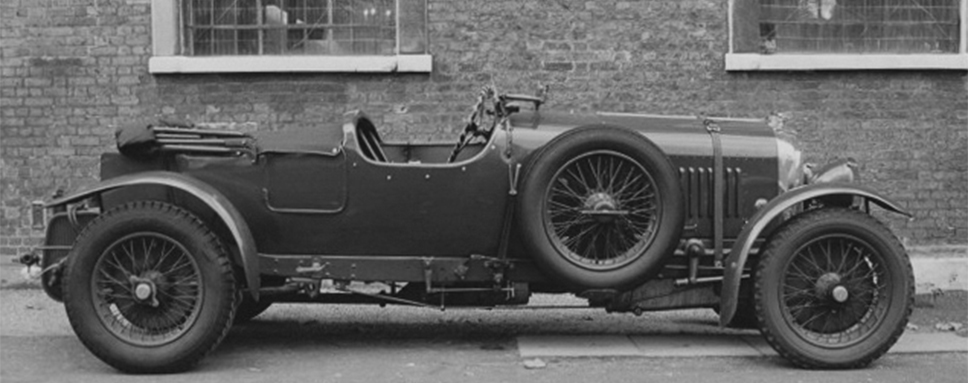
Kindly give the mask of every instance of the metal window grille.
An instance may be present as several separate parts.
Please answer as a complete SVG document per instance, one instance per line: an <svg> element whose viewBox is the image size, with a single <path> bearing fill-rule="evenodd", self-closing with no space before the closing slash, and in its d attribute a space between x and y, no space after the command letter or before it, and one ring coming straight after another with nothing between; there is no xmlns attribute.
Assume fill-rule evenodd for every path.
<svg viewBox="0 0 968 383"><path fill-rule="evenodd" d="M182 9L184 32L183 48L188 55L200 56L223 55L390 55L396 53L397 39L397 5L395 0L182 0Z"/></svg>
<svg viewBox="0 0 968 383"><path fill-rule="evenodd" d="M759 0L759 23L760 49L765 53L790 53L809 52L832 53L958 53L960 44L961 17L960 0Z"/></svg>

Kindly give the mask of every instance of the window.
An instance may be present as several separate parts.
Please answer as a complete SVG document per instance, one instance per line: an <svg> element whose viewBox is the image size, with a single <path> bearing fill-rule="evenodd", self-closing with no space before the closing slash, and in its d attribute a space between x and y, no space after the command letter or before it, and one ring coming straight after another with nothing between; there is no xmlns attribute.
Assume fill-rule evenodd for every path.
<svg viewBox="0 0 968 383"><path fill-rule="evenodd" d="M426 16L426 0L181 0L177 1L153 0L152 5L152 29L154 52L148 68L153 73L204 72L289 72L293 71L378 72L429 72L432 59L427 53Z"/></svg>
<svg viewBox="0 0 968 383"><path fill-rule="evenodd" d="M726 58L727 70L915 69L968 69L968 54L965 47L966 0L730 0L730 52Z"/></svg>

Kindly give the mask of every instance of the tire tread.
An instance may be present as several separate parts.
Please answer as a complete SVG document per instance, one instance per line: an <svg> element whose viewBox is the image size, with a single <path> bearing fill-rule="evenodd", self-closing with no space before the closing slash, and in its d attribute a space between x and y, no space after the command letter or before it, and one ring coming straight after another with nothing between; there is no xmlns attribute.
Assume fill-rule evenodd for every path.
<svg viewBox="0 0 968 383"><path fill-rule="evenodd" d="M187 221L191 230L197 230L216 251L216 264L223 283L229 286L235 286L235 279L231 262L219 237L205 225L203 221L187 210L165 202L157 201L135 201L119 206L99 215L81 231L75 243L83 241L96 234L94 229L105 221L134 210L146 210L168 215L174 219ZM228 294L232 302L224 306L222 311L214 314L224 319L218 320L221 326L210 334L202 335L208 338L189 351L176 362L160 366L147 366L132 364L118 360L112 356L112 352L98 343L78 334L81 341L91 352L109 364L120 370L131 373L170 373L186 371L199 363L203 358L214 350L228 334L234 319L237 294ZM76 333L78 328L75 319L79 314L73 305L65 304L70 321ZM71 265L79 256L72 251L68 257L68 270L72 269ZM64 289L65 302L70 301L72 293L69 289ZM72 273L65 273L64 285L69 285Z"/></svg>
<svg viewBox="0 0 968 383"><path fill-rule="evenodd" d="M777 335L769 329L763 316L759 314L762 310L762 296L764 288L761 284L761 279L757 278L755 282L754 292L758 326L765 340L783 357L796 366L807 369L852 369L866 367L886 353L897 341L905 330L907 321L913 311L914 295L914 287L913 270L910 262L905 255L906 278L909 288L906 312L901 324L897 326L885 341L873 352L855 361L846 363L828 363L820 362L785 347L780 342ZM883 223L867 214L856 210L841 208L825 208L807 212L789 222L779 229L776 234L769 242L764 250L756 271L759 275L763 275L770 264L777 261L777 257L772 255L781 244L791 241L799 232L802 228L839 217L849 217L867 222L869 228L876 232L884 238L889 239L889 246L900 250L901 254L906 254L901 243L889 230Z"/></svg>

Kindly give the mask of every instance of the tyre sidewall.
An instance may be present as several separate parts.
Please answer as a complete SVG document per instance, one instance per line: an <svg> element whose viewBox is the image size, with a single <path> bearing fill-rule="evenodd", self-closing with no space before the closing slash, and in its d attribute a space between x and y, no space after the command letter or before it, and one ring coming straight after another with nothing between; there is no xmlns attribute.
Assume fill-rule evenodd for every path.
<svg viewBox="0 0 968 383"><path fill-rule="evenodd" d="M913 279L910 275L911 266L906 253L891 233L878 222L864 213L843 209L830 209L811 213L781 228L781 234L776 236L768 246L756 275L756 310L762 331L778 351L793 362L804 367L817 368L851 368L866 365L887 351L896 341L906 324L910 311L913 288ZM781 292L785 269L792 259L795 251L811 240L827 234L849 234L866 242L877 253L888 274L888 304L876 329L865 334L863 338L845 347L823 347L803 337L785 315L781 296Z"/></svg>
<svg viewBox="0 0 968 383"><path fill-rule="evenodd" d="M525 173L518 208L517 221L522 241L532 257L547 275L574 291L589 289L626 289L642 283L658 269L664 259L673 252L678 243L683 225L683 204L677 175L669 158L653 143L638 132L612 127L584 127L563 133L533 154ZM546 193L559 169L578 156L600 150L613 151L629 157L645 169L652 178L657 194L659 210L653 242L637 259L617 269L593 270L577 266L558 251L546 232L544 215L547 208Z"/></svg>
<svg viewBox="0 0 968 383"><path fill-rule="evenodd" d="M121 370L133 372L171 372L188 368L218 343L224 332L220 330L227 313L230 320L235 294L231 273L225 273L223 262L224 253L217 241L200 223L185 212L174 210L169 206L154 204L135 204L123 206L108 213L87 227L78 240L70 255L65 282L65 303L71 324L81 341L97 356L109 364ZM199 302L200 310L191 327L173 341L157 346L138 346L121 339L108 330L98 317L93 296L91 277L103 252L117 240L132 233L151 232L165 235L183 246L198 265L202 286L202 294Z"/></svg>

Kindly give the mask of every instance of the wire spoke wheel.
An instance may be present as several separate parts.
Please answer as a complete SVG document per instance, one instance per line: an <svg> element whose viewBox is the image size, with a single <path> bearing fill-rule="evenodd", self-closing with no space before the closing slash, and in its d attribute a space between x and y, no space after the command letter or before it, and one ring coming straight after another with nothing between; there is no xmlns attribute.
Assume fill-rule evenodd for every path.
<svg viewBox="0 0 968 383"><path fill-rule="evenodd" d="M914 280L908 256L899 242L884 225L866 213L851 209L828 207L803 213L787 222L772 235L761 255L754 276L754 303L760 329L766 340L777 352L796 365L807 368L854 368L866 366L887 352L902 334L912 309Z"/></svg>
<svg viewBox="0 0 968 383"><path fill-rule="evenodd" d="M626 155L613 151L603 150L586 153L571 160L558 170L548 188L546 202L545 227L546 233L560 253L577 265L591 269L608 269L619 268L639 257L654 239L661 205L653 178L646 169Z"/></svg>
<svg viewBox="0 0 968 383"><path fill-rule="evenodd" d="M162 234L144 232L133 234L120 239L106 249L95 266L95 272L92 279L93 298L98 316L107 329L120 339L139 346L156 346L168 343L180 337L196 320L202 304L202 281L199 266L182 244Z"/></svg>
<svg viewBox="0 0 968 383"><path fill-rule="evenodd" d="M64 301L69 321L80 341L98 358L119 370L136 373L167 373L184 371L192 367L219 344L230 329L237 301L234 273L227 253L219 238L195 215L179 207L159 201L134 201L110 209L96 217L80 234L68 258L64 282Z"/></svg>
<svg viewBox="0 0 968 383"><path fill-rule="evenodd" d="M543 272L561 285L579 294L590 289L622 290L639 286L657 272L679 244L685 217L685 209L678 174L671 161L659 147L640 132L618 127L596 125L576 128L563 132L532 154L523 173L516 211L516 224L523 247Z"/></svg>
<svg viewBox="0 0 968 383"><path fill-rule="evenodd" d="M845 346L868 335L884 317L890 302L886 298L887 288L892 282L879 255L864 241L852 235L827 235L816 238L800 247L794 254L787 266L781 292L786 319L797 329L801 336L820 342Z"/></svg>

